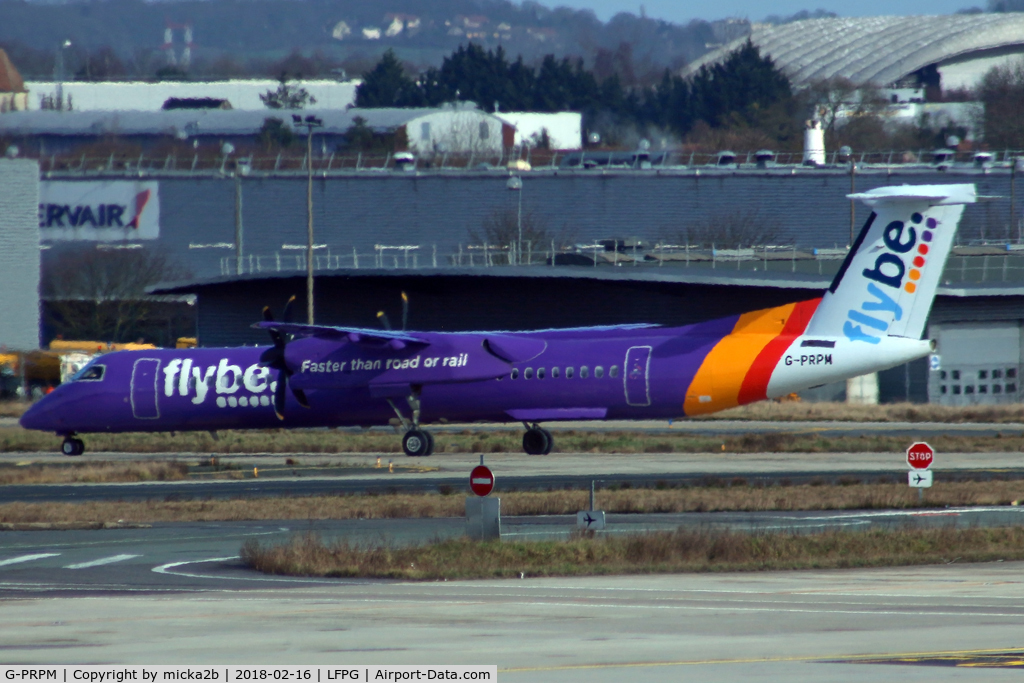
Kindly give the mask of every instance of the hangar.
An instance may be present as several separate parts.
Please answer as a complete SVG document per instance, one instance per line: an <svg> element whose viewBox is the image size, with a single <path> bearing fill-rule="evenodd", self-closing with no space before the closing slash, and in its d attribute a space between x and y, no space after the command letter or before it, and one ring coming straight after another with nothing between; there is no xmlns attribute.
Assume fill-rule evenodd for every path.
<svg viewBox="0 0 1024 683"><path fill-rule="evenodd" d="M857 83L871 82L881 86L936 87L946 90L974 87L990 68L1019 60L1024 53L1024 13L988 13L933 16L896 16L811 19L778 25L754 24L749 39L787 74L797 88L819 80L842 77ZM703 66L717 64L749 38L744 36L721 47L688 64L682 72L683 77L691 76Z"/></svg>

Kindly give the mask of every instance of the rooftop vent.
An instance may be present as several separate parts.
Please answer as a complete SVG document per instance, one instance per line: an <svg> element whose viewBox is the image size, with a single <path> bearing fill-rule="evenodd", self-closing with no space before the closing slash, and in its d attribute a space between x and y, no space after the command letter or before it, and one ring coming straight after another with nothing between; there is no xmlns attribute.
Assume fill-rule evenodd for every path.
<svg viewBox="0 0 1024 683"><path fill-rule="evenodd" d="M754 153L757 167L763 169L773 167L776 165L776 155L774 151L762 149Z"/></svg>
<svg viewBox="0 0 1024 683"><path fill-rule="evenodd" d="M728 166L736 163L736 153L732 151L726 150L718 152L716 164L718 166Z"/></svg>

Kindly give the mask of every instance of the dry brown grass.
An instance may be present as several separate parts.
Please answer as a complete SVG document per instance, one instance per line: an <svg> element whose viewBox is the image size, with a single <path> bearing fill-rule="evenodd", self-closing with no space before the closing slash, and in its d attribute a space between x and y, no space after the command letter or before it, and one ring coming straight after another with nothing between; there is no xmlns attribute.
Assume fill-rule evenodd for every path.
<svg viewBox="0 0 1024 683"><path fill-rule="evenodd" d="M6 485L52 483L101 483L122 482L167 481L187 479L189 472L187 464L161 461L150 462L86 462L55 466L34 464L0 467L0 485Z"/></svg>
<svg viewBox="0 0 1024 683"><path fill-rule="evenodd" d="M939 482L926 493L923 503L905 483L889 483L752 487L739 482L686 488L601 490L597 494L597 507L610 513L640 513L854 509L900 509L922 507L986 505L1007 505L1024 499L1024 480L975 482ZM230 500L150 501L112 501L73 503L9 503L0 505L0 522L13 523L42 522L60 523L123 520L135 523L213 521L423 518L460 517L464 515L464 491L456 495L410 494L316 496L297 498L254 498ZM587 507L588 492L559 490L550 492L501 492L502 513L509 516L546 515L571 515Z"/></svg>
<svg viewBox="0 0 1024 683"><path fill-rule="evenodd" d="M505 541L477 542L466 539L454 539L413 547L394 547L383 544L365 546L341 540L326 544L313 534L299 535L284 545L264 545L252 538L243 545L241 559L255 570L277 574L340 577L369 577L420 580L659 573L707 571L735 571L886 566L1024 559L1024 528L1008 528L874 530L863 532L832 531L811 535L678 529L673 532L653 532L628 536L609 535L591 539L579 533L568 541Z"/></svg>
<svg viewBox="0 0 1024 683"><path fill-rule="evenodd" d="M901 422L976 423L1024 423L1024 404L986 405L959 407L924 404L902 403L874 405L860 405L832 402L785 402L764 401L739 407L696 419L710 419L786 421Z"/></svg>
<svg viewBox="0 0 1024 683"><path fill-rule="evenodd" d="M0 402L0 417L20 417L30 405L29 403L21 401L16 401L4 400Z"/></svg>
<svg viewBox="0 0 1024 683"><path fill-rule="evenodd" d="M825 436L815 433L753 433L718 437L684 432L654 433L626 430L593 432L581 430L568 430L555 433L555 452L636 454L640 453L859 452L903 452L912 440L907 437L870 434L859 436ZM335 430L281 430L223 431L216 440L205 432L163 433L90 434L86 436L87 447L92 452L230 454L272 453L282 454L400 453L401 441L396 434L376 431L359 433ZM496 431L467 429L456 433L436 432L436 453L522 453L522 434L514 430ZM942 452L1024 452L1024 436L1018 433L1004 436L972 436L939 435L929 438L929 443ZM53 435L11 427L0 429L0 453L59 452L61 439Z"/></svg>

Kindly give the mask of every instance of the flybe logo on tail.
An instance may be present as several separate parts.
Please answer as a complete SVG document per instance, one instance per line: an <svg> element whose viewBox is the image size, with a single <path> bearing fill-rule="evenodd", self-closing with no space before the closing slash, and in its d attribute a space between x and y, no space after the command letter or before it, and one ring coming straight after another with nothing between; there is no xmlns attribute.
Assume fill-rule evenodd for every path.
<svg viewBox="0 0 1024 683"><path fill-rule="evenodd" d="M892 221L883 230L882 237L885 248L876 258L873 267L864 269L861 274L869 280L867 287L868 298L856 309L849 310L843 328L844 335L852 341L861 341L877 345L889 328L888 313L897 321L902 318L903 310L896 302L902 290L908 294L915 294L929 250L929 246L938 223L933 217L925 220L922 214L914 212L911 217L909 226L903 221ZM910 259L909 270L905 259ZM876 317L883 313L884 318Z"/></svg>

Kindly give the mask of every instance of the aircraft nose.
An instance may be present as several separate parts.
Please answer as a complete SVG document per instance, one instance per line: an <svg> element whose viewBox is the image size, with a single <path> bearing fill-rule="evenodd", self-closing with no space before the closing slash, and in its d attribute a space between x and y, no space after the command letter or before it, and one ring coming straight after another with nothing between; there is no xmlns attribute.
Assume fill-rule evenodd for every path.
<svg viewBox="0 0 1024 683"><path fill-rule="evenodd" d="M48 431L54 431L57 427L54 417L53 407L48 398L44 398L31 406L20 418L19 423L22 428L31 430Z"/></svg>

